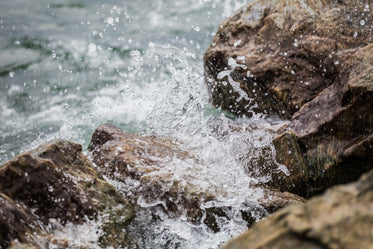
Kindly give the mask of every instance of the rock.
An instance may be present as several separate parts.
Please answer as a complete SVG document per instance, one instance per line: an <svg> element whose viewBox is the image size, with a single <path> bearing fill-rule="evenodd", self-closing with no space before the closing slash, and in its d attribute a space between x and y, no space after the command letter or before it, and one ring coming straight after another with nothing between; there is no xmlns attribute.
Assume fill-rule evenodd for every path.
<svg viewBox="0 0 373 249"><path fill-rule="evenodd" d="M136 243L127 235L124 229L134 215L131 205L116 191L114 187L100 178L88 159L83 155L81 145L62 140L55 140L31 151L23 153L5 164L0 169L0 193L6 197L8 207L16 207L20 205L27 211L12 208L9 215L5 215L6 226L13 227L16 231L4 229L3 235L7 242L0 245L5 247L12 240L16 239L22 242L34 243L38 241L23 239L31 232L40 239L45 239L47 244L66 244L62 247L70 247L68 242L59 242L51 236L57 228L70 223L81 224L90 219L100 218L102 234L99 239L99 244L104 247L112 246L116 248L128 246L132 248L136 248ZM30 227L33 223L19 222L18 227L11 225L15 222L10 218L15 214L16 219L29 220L41 223L39 227ZM27 215L28 210L32 210L32 215ZM22 212L26 215L21 216ZM20 204L14 205L15 202Z"/></svg>
<svg viewBox="0 0 373 249"><path fill-rule="evenodd" d="M363 173L373 168L373 87L373 43L356 51L346 63L340 75L331 86L327 88L311 101L303 106L293 117L286 131L297 134L293 145L301 148L287 159L297 157L298 163L294 164L285 161L284 151L287 145L277 138L276 148L280 156L279 161L299 172L297 180L303 180L303 186L298 189L289 190L302 195L310 195L321 192L326 188L334 184L345 183L355 180Z"/></svg>
<svg viewBox="0 0 373 249"><path fill-rule="evenodd" d="M259 200L259 204L270 214L282 208L292 204L302 203L306 201L305 199L299 196L292 193L286 192L282 192L277 189L269 187L270 186L264 186L263 191L264 197Z"/></svg>
<svg viewBox="0 0 373 249"><path fill-rule="evenodd" d="M158 139L154 137L142 137L126 132L115 126L110 124L104 124L97 128L92 137L90 148L92 152L92 160L97 166L98 171L112 179L123 182L128 178L138 181L137 187L131 192L128 198L133 198L133 203L139 203L138 197L141 197L140 201L151 203L157 201L161 201L162 207L169 215L174 216L181 215L185 210L190 221L197 221L202 215L199 205L201 200L207 201L214 198L212 194L208 193L202 193L192 184L185 186L179 181L172 178L172 172L168 171L162 171L167 163L171 163L175 158L179 160L196 160L187 152L178 148L170 139Z"/></svg>
<svg viewBox="0 0 373 249"><path fill-rule="evenodd" d="M371 14L372 6L362 2L321 0L315 1L285 0L260 0L244 6L238 10L221 24L213 40L204 57L205 73L213 104L240 115L245 114L251 108L261 112L276 113L289 118L305 104L314 98L324 89L331 85L338 76L345 62L358 48L369 44L372 40L370 24L372 20Z"/></svg>
<svg viewBox="0 0 373 249"><path fill-rule="evenodd" d="M128 133L111 124L104 124L97 128L92 137L90 147L92 159L100 173L111 179L128 185L128 182L134 186L132 189L126 187L127 198L136 206L160 206L169 217L177 217L184 215L191 222L197 224L203 222L212 230L216 232L220 230L217 219L222 218L230 219L229 211L233 207L225 206L202 208L203 204L212 201L216 201L216 193L204 190L192 183L192 180L186 178L181 181L174 177L172 169L168 168L171 164L189 161L193 163L203 163L188 152L179 148L180 146L169 138L143 137ZM298 196L288 193L282 193L276 189L263 188L264 196L257 204L248 203L248 207L241 211L246 221L251 224L255 221L251 214L254 210L266 214L294 202L300 202L305 201Z"/></svg>
<svg viewBox="0 0 373 249"><path fill-rule="evenodd" d="M272 173L272 179L268 184L277 188L283 191L287 191L294 192L300 194L306 195L308 187L307 183L309 182L308 177L308 169L303 157L303 154L298 143L296 134L291 130L283 133L274 139L273 142L276 149L276 161L283 163L287 168L290 174L286 175L282 172L278 172Z"/></svg>
<svg viewBox="0 0 373 249"><path fill-rule="evenodd" d="M332 187L327 192L320 196L314 197L304 204L292 205L285 208L277 212L273 215L251 227L248 231L225 244L222 249L266 248L277 249L286 248L321 249L325 248L334 249L365 248L373 248L373 231L372 227L373 221L373 170L362 176L359 181L351 184Z"/></svg>
<svg viewBox="0 0 373 249"><path fill-rule="evenodd" d="M373 168L372 145L373 112L372 89L373 80L372 73L373 54L371 25L372 21L372 5L348 0L340 1L261 0L244 6L223 22L204 57L206 81L214 104L239 115L250 115L250 110L279 115L290 120L288 127L280 131L278 137L274 139L278 161L288 167L291 176L275 172L269 185L307 197L321 192L330 186L355 180L364 172Z"/></svg>
<svg viewBox="0 0 373 249"><path fill-rule="evenodd" d="M7 248L12 240L16 238L21 242L25 242L29 240L28 236L32 230L36 229L36 224L34 215L30 212L21 206L17 204L4 194L0 193L0 248Z"/></svg>

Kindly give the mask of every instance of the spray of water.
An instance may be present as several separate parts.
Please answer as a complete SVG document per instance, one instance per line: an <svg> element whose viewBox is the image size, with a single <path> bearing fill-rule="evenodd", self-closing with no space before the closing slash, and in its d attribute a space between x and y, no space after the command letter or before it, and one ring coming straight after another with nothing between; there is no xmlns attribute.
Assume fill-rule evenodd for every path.
<svg viewBox="0 0 373 249"><path fill-rule="evenodd" d="M129 229L130 234L139 241L141 248L216 248L231 237L247 229L248 222L243 213L249 213L255 221L267 213L257 202L262 196L262 190L252 186L269 181L271 174L265 168L276 168L283 171L287 170L275 162L275 152L271 141L276 127L281 121L265 118L260 114L234 119L220 110L213 108L209 103L203 75L202 56L210 41L219 22L247 1L233 0L154 1L127 1L121 4L110 2L103 4L98 1L85 2L81 5L49 4L45 6L30 4L20 9L15 6L26 4L19 0L1 4L0 37L1 54L0 117L0 161L5 161L21 150L29 150L52 138L61 138L80 143L86 148L94 129L103 123L110 122L128 131L145 135L165 136L174 140L177 146L193 155L196 160L181 160L177 158L165 161L162 170L156 173L171 176L170 181L179 181L181 186L192 186L200 192L207 192L214 196L213 200L201 200L200 207L204 215L199 223L192 223L185 214L171 216L162 209L162 200L155 198L151 202L136 191L141 187L136 180L128 178L121 182L107 178L125 196L136 195L137 214ZM89 227L76 227L69 225L61 229L59 235L70 240L83 241L94 249L97 238L81 233L76 233L77 229L91 232L100 226L87 223ZM240 96L237 101L249 98L230 74L235 67L243 67L238 60L229 59L230 68L220 73L218 78L225 79ZM214 231L203 222L210 209L224 210L224 215L214 214L218 229ZM29 9L39 20L28 20L21 9ZM16 11L11 15L6 14L6 10ZM23 22L37 25L22 26Z"/></svg>

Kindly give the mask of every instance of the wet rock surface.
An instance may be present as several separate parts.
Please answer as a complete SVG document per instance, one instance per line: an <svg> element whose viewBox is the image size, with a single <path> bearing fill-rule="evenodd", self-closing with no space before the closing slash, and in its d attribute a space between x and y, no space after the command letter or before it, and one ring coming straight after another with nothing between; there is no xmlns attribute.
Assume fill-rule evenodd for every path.
<svg viewBox="0 0 373 249"><path fill-rule="evenodd" d="M212 100L214 104L232 112L244 115L252 105L250 99L254 98L258 105L256 109L270 113L276 113L289 118L305 104L314 98L324 89L331 85L338 76L346 60L359 48L367 45L372 42L371 19L371 6L353 1L338 1L260 0L244 6L238 10L221 24L213 40L204 57L205 71ZM237 82L243 92L238 91L233 81ZM222 72L231 69L230 77Z"/></svg>
<svg viewBox="0 0 373 249"><path fill-rule="evenodd" d="M220 25L216 35L204 58L206 80L213 104L238 115L250 115L251 111L275 114L291 120L289 126L280 130L279 135L274 141L277 152L277 160L287 166L290 172L290 178L280 172L274 176L270 185L285 191L289 191L307 197L321 192L330 186L355 180L362 174L373 167L372 152L373 105L372 96L372 70L373 56L371 23L372 19L372 6L363 1L336 1L265 0L254 2L242 7Z"/></svg>
<svg viewBox="0 0 373 249"><path fill-rule="evenodd" d="M4 194L0 194L0 248L4 248L7 247L12 239L17 238L21 242L25 242L29 240L27 234L37 227L35 218L31 213L21 206L17 204Z"/></svg>
<svg viewBox="0 0 373 249"><path fill-rule="evenodd" d="M31 243L38 247L59 246L64 249L72 246L69 242L54 238L53 234L60 228L68 224L82 224L90 220L100 219L102 233L98 237L100 245L104 247L111 246L115 248L127 246L135 248L137 243L125 233L125 227L134 215L132 207L112 186L99 177L89 161L81 152L81 145L62 140L56 140L39 147L35 150L23 153L0 167L0 203L2 207L0 215L1 223L1 247L5 248L14 240L24 243ZM13 246L17 248L23 246L13 242Z"/></svg>
<svg viewBox="0 0 373 249"><path fill-rule="evenodd" d="M177 217L183 215L192 223L196 224L205 223L214 233L219 231L218 220L222 218L230 219L231 214L229 214L230 206L204 207L205 203L217 200L214 192L203 190L186 179L179 180L173 177L173 172L167 169L167 165L188 161L192 163L202 163L199 159L182 149L169 138L143 137L128 133L111 124L104 124L97 128L92 137L90 147L92 159L100 173L113 180L127 184L132 182L134 188L126 190L129 199L141 209L141 207L160 207L169 217ZM278 190L261 187L264 195L257 203L249 203L241 212L245 220L251 225L255 221L250 212L261 212L263 216L291 203L303 202L304 198L288 193L283 193Z"/></svg>
<svg viewBox="0 0 373 249"><path fill-rule="evenodd" d="M277 212L273 215L251 227L248 231L227 243L222 247L223 249L266 248L278 249L283 248L288 248L321 249L328 248L332 249L369 248L373 248L373 232L372 228L373 220L373 170L362 176L359 181L351 184L332 187L327 192L320 196L315 197L303 204L289 206Z"/></svg>
<svg viewBox="0 0 373 249"><path fill-rule="evenodd" d="M326 89L311 101L303 106L293 117L287 129L292 130L297 134L297 141L301 149L308 171L309 183L308 190L311 194L316 193L333 184L344 183L357 179L361 174L373 168L373 145L372 141L373 121L373 77L373 46L372 44L357 50L346 63L341 73L332 85Z"/></svg>

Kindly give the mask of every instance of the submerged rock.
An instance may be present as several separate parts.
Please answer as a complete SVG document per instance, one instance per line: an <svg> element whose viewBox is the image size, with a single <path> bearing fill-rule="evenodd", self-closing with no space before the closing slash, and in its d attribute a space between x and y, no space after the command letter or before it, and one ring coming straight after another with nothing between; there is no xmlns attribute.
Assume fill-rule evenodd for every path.
<svg viewBox="0 0 373 249"><path fill-rule="evenodd" d="M373 171L362 176L359 181L351 184L332 187L327 192L320 196L315 197L303 204L289 206L277 212L273 215L251 227L248 231L225 244L222 249L266 248L277 249L299 248L308 249L320 249L324 248L337 249L364 248L373 248L373 231L372 227L373 221Z"/></svg>
<svg viewBox="0 0 373 249"><path fill-rule="evenodd" d="M213 41L204 58L206 80L213 104L239 115L249 115L253 111L279 115L292 121L286 129L282 129L279 135L274 141L276 148L278 161L286 165L291 173L290 178L283 173L275 174L270 184L284 191L289 191L306 196L315 194L334 184L355 180L364 172L373 167L372 148L373 109L372 92L373 55L371 26L372 20L372 5L354 1L340 1L260 0L244 6L221 24Z"/></svg>
<svg viewBox="0 0 373 249"><path fill-rule="evenodd" d="M2 247L6 248L13 239L22 242L28 242L39 246L58 245L64 248L70 247L68 240L62 242L52 236L65 225L70 223L81 224L89 220L100 219L102 232L98 242L103 247L112 246L116 248L128 246L134 248L137 244L125 233L125 228L134 215L131 205L109 184L99 177L89 161L81 152L81 145L61 140L56 140L31 151L23 153L3 165L0 169L0 182L1 204L4 208L0 215L2 224L0 241Z"/></svg>
<svg viewBox="0 0 373 249"><path fill-rule="evenodd" d="M207 190L202 190L200 186L195 185L190 178L178 179L169 165L186 163L199 164L203 163L197 158L181 148L169 138L143 137L128 133L111 124L104 124L97 128L92 137L90 148L92 155L92 159L100 173L115 181L124 183L126 187L125 191L128 199L140 208L159 207L170 217L178 217L183 216L187 218L189 222L197 224L204 223L215 233L220 229L217 220L223 218L227 219L231 218L229 213L232 207L228 206L220 206L206 207L205 203L217 201L215 192ZM264 195L257 203L249 203L241 211L243 218L250 224L256 220L250 212L261 213L265 215L289 204L304 201L301 197L288 193L283 193L277 190L261 187Z"/></svg>

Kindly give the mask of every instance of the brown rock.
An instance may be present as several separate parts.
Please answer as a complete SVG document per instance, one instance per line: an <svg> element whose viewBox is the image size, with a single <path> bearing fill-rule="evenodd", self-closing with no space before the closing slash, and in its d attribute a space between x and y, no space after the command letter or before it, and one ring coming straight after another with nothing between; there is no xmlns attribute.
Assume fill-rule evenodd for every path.
<svg viewBox="0 0 373 249"><path fill-rule="evenodd" d="M31 212L17 204L4 194L0 193L0 248L6 248L14 238L21 242L25 242L29 240L28 236L32 230L36 228L35 217Z"/></svg>
<svg viewBox="0 0 373 249"><path fill-rule="evenodd" d="M321 196L314 197L309 201L303 204L293 205L285 208L277 212L273 215L251 227L248 231L225 244L221 249L252 249L256 248L267 249L286 249L291 248L314 249L322 249L326 248L333 249L367 248L373 248L373 231L372 227L373 221L373 171L362 176L359 181L352 184L333 187Z"/></svg>
<svg viewBox="0 0 373 249"><path fill-rule="evenodd" d="M358 50L346 63L340 75L331 86L326 89L311 101L303 106L293 117L287 129L297 134L296 142L301 149L301 154L308 171L305 175L308 179L308 193L317 193L334 184L345 183L357 179L360 175L373 167L373 142L372 138L373 124L373 76L373 44L372 44ZM278 143L276 147L279 154L285 148L283 143ZM301 163L297 163L299 171L304 168ZM281 161L288 166L292 165L283 160Z"/></svg>
<svg viewBox="0 0 373 249"><path fill-rule="evenodd" d="M14 200L22 202L30 209L36 209L35 214L39 216L42 221L47 224L49 219L53 218L65 223L69 221L80 222L83 218L86 215L92 218L96 215L96 211L93 206L92 200L82 190L78 185L73 183L73 179L63 172L68 170L75 159L80 163L83 158L75 158L77 151L81 151L81 146L76 144L69 144L63 140L40 148L38 151L27 152L4 164L0 171L0 192L2 192Z"/></svg>
<svg viewBox="0 0 373 249"><path fill-rule="evenodd" d="M277 152L277 160L289 168L290 177L281 172L273 174L273 178L269 185L307 197L321 192L331 185L356 180L360 175L373 167L372 146L373 111L372 76L373 53L372 40L372 4L347 0L339 1L261 0L244 6L222 23L204 58L206 79L214 104L239 115L244 114L249 115L251 110L259 112L278 114L291 120L289 126L274 141Z"/></svg>
<svg viewBox="0 0 373 249"><path fill-rule="evenodd" d="M216 220L222 217L230 220L229 213L232 207L227 206L223 207L201 208L202 204L207 202L216 200L216 193L203 191L186 178L182 182L173 178L171 170L163 170L169 163L173 163L175 159L180 161L187 160L191 160L195 163L201 163L198 159L181 149L171 139L151 137L143 137L128 133L110 124L104 124L97 128L92 137L90 148L92 155L93 162L97 165L97 170L111 179L125 183L129 179L137 181L135 189L128 189L128 198L134 203L142 202L151 203L159 203L164 212L171 217L177 217L185 213L191 223L197 223L203 222L211 229L216 232L220 229ZM253 205L249 203L247 207L241 211L245 220L250 224L255 221L251 215L251 212L256 210L264 215L268 212L272 212L291 203L304 201L301 197L288 193L283 193L277 190L261 186L263 188L264 196L258 203Z"/></svg>
<svg viewBox="0 0 373 249"><path fill-rule="evenodd" d="M53 230L59 227L56 223L64 224L69 223L81 224L88 219L101 218L103 232L99 242L102 247L112 246L116 248L128 246L132 248L136 248L136 243L126 233L124 229L134 215L131 205L109 184L99 177L89 161L81 152L81 145L61 140L56 140L41 146L34 150L26 152L7 162L0 169L0 193L9 197L7 206L12 208L7 208L8 212L4 216L4 227L12 227L13 230L7 229L3 230L5 240L0 245L5 247L12 239L17 239L21 242L28 242L35 244L32 237L28 240L23 238L31 233L48 243L70 246L68 241L59 241L53 238ZM17 220L30 220L29 216L22 213L27 214L31 209L36 216L31 216L34 222L43 222L41 227L32 227L24 222L13 225ZM25 210L19 210L14 208L13 202L19 203Z"/></svg>
<svg viewBox="0 0 373 249"><path fill-rule="evenodd" d="M206 53L204 59L207 82L213 104L240 115L245 114L252 109L259 112L276 113L289 118L305 104L314 98L324 89L331 85L338 76L345 62L358 48L366 45L372 41L372 31L370 25L372 19L371 14L372 6L363 2L322 0L312 1L288 0L260 0L244 6L238 10L220 25L216 35ZM221 72L231 70L230 76Z"/></svg>
<svg viewBox="0 0 373 249"><path fill-rule="evenodd" d="M182 185L180 181L172 179L172 172L165 171L163 174L162 169L175 158L182 160L196 160L187 152L178 148L170 139L161 139L153 137L142 137L126 132L115 126L110 124L104 124L97 128L92 137L90 148L92 155L93 161L98 167L98 171L112 179L124 182L127 177L139 181L138 189L134 189L135 193L131 193L128 198L133 198L133 202L137 202L137 198L140 196L147 202L153 202L158 199L163 201L165 211L171 215L180 215L185 209L192 222L198 220L202 215L199 208L200 200L212 200L214 195L207 193L202 193L192 183L186 186Z"/></svg>
<svg viewBox="0 0 373 249"><path fill-rule="evenodd" d="M305 202L306 200L299 196L295 194L287 192L282 192L277 189L272 188L267 186L263 186L263 190L264 196L259 200L259 204L270 214L274 213L276 211L289 205L294 204Z"/></svg>
<svg viewBox="0 0 373 249"><path fill-rule="evenodd" d="M276 159L287 167L288 171L289 171L287 176L282 172L273 173L272 178L269 184L283 191L288 191L297 193L305 195L304 193L306 192L308 180L308 170L303 158L303 155L298 143L297 138L295 133L291 131L288 131L283 133L274 139L273 142L276 149Z"/></svg>

